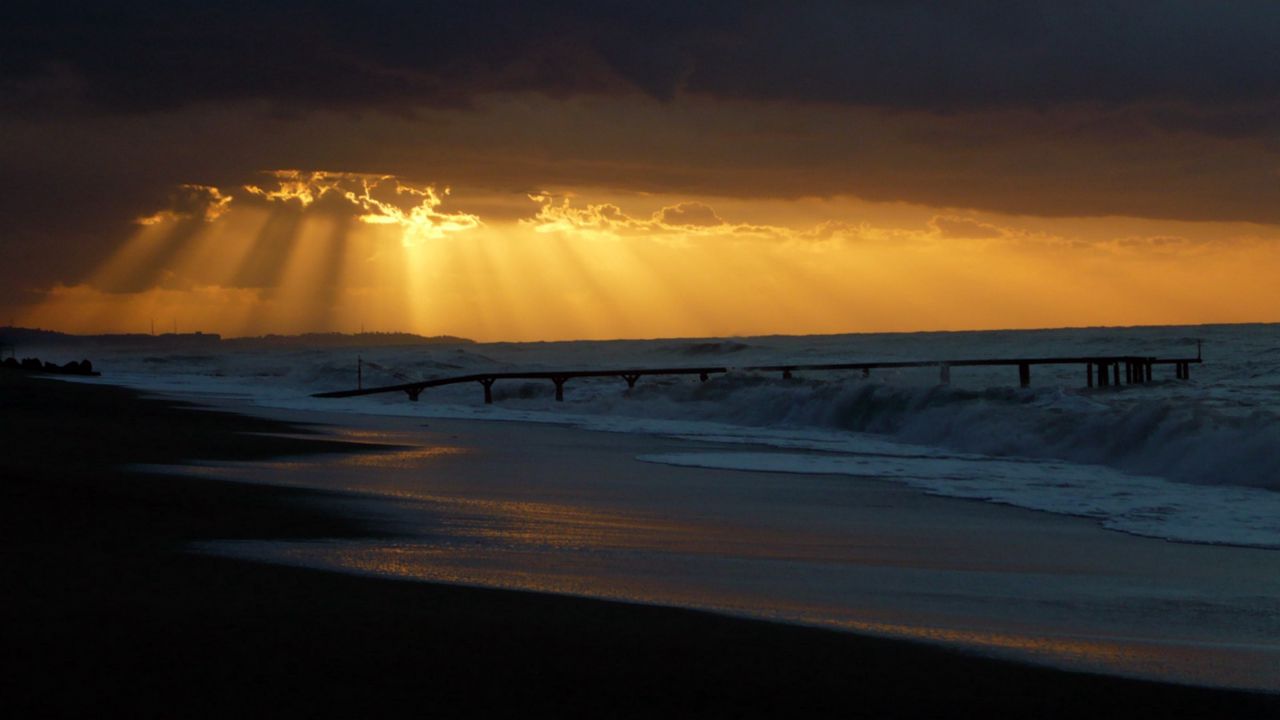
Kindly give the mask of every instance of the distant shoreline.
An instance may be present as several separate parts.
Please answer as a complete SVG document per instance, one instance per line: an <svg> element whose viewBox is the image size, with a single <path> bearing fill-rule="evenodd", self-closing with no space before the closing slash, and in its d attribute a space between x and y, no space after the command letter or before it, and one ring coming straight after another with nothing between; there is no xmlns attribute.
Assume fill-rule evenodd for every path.
<svg viewBox="0 0 1280 720"><path fill-rule="evenodd" d="M494 339L480 340L450 335L425 336L405 331L319 332L223 337L219 334L198 331L187 333L166 332L154 333L105 333L83 334L13 326L0 327L0 351L8 352L5 346L53 344L107 346L124 349L132 345L140 347L207 343L236 348L309 347L327 348L354 347L384 347L426 345L474 345L639 342L661 341L680 342L818 337L954 335L1011 332L1030 333L1081 330L1168 329L1180 328L1197 329L1280 325L1280 321L1257 321L1253 322L1152 325L1070 325L1055 327L937 329L832 332L797 335L776 333L633 337L526 339Z"/></svg>
<svg viewBox="0 0 1280 720"><path fill-rule="evenodd" d="M224 338L216 333L115 333L82 335L30 328L4 327L0 329L0 348L6 353L25 346L82 348L109 347L116 349L161 350L212 348L223 349L267 349L279 347L302 348L382 347L437 345L470 345L476 341L465 338L446 335L436 336L423 336L404 332L320 333Z"/></svg>

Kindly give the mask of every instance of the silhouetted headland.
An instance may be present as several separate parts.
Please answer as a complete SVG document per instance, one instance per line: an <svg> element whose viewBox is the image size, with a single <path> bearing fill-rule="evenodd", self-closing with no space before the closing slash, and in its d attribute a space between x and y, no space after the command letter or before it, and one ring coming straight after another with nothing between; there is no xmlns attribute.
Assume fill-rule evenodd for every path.
<svg viewBox="0 0 1280 720"><path fill-rule="evenodd" d="M42 361L38 358L24 358L20 361L15 357L8 357L0 361L0 369L11 371L17 371L35 373L46 373L66 375L91 376L97 376L101 374L93 370L92 362L86 359L79 361L70 361L60 365L49 361Z"/></svg>

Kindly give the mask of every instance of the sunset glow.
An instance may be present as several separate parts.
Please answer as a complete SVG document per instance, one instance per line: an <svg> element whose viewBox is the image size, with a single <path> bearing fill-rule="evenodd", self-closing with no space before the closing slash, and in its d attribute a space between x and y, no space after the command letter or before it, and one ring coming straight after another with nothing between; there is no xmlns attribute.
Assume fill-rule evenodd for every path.
<svg viewBox="0 0 1280 720"><path fill-rule="evenodd" d="M7 716L318 716L743 718L782 717L1280 718L1280 168L1280 1L726 0L6 2L0 40L0 519L4 528Z"/></svg>
<svg viewBox="0 0 1280 720"><path fill-rule="evenodd" d="M296 77L244 46L246 70L209 66L196 41L164 40L169 78L149 92L102 68L97 56L32 65L13 76L15 104L5 120L9 260L0 270L0 309L15 323L73 332L147 332L151 326L240 334L386 330L504 340L1279 321L1280 155L1275 144L1275 73L1240 48L1217 54L1221 37L1271 38L1258 14L1218 12L1214 25L1194 12L1172 13L1155 29L1143 10L1110 8L1109 31L1126 42L1103 41L1087 8L1044 17L1032 9L983 14L958 7L923 13L857 3L789 12L765 6L603 20L569 11L517 12L496 25L481 9L452 8L438 26L405 19L414 39L358 32L370 19L328 8L329 21L284 37L245 30L250 41L327 67ZM885 35L818 31L827 28L899 28ZM489 28L464 40L448 27ZM912 48L929 48L925 68ZM615 36L629 24L648 29Z"/></svg>
<svg viewBox="0 0 1280 720"><path fill-rule="evenodd" d="M144 332L150 325L231 335L370 330L462 335L482 340L517 340L1145 324L1267 320L1280 299L1271 269L1280 266L1280 233L1268 226L1107 218L1064 220L1034 219L850 199L747 202L723 198L547 192L510 200L525 205L525 217L488 220L466 209L467 198L391 178L274 172L279 186L207 191L207 207L159 211L146 217L82 283L56 285L21 315L21 323L75 332Z"/></svg>

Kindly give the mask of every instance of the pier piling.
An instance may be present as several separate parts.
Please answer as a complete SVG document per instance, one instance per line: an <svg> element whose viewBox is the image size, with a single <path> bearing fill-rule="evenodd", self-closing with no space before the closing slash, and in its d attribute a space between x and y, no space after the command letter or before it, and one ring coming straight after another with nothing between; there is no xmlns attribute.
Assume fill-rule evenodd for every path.
<svg viewBox="0 0 1280 720"><path fill-rule="evenodd" d="M1190 376L1190 361L1179 361L1175 363L1175 378L1182 380L1188 380Z"/></svg>

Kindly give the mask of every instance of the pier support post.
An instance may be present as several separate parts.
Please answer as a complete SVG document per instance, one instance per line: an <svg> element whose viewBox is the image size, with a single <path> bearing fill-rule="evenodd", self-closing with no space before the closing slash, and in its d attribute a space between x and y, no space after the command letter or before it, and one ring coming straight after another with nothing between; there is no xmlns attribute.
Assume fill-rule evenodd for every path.
<svg viewBox="0 0 1280 720"><path fill-rule="evenodd" d="M1118 386L1120 385L1120 369L1118 363L1111 363L1113 376L1112 379L1112 384Z"/></svg>
<svg viewBox="0 0 1280 720"><path fill-rule="evenodd" d="M1133 363L1130 361L1125 361L1125 384L1133 384L1134 380Z"/></svg>
<svg viewBox="0 0 1280 720"><path fill-rule="evenodd" d="M1030 365L1027 363L1020 363L1018 367L1019 369L1019 378L1020 386L1024 388L1029 387L1030 383Z"/></svg>
<svg viewBox="0 0 1280 720"><path fill-rule="evenodd" d="M709 378L709 373L703 372L699 374L699 378L700 382L707 382Z"/></svg>
<svg viewBox="0 0 1280 720"><path fill-rule="evenodd" d="M1094 387L1094 366L1092 362L1086 362L1086 375L1087 387L1091 388Z"/></svg>
<svg viewBox="0 0 1280 720"><path fill-rule="evenodd" d="M1145 364L1145 370L1146 382L1149 383L1153 381L1153 364L1149 359Z"/></svg>
<svg viewBox="0 0 1280 720"><path fill-rule="evenodd" d="M623 374L621 377L625 380L628 386L628 389L633 389L637 381L640 376L637 374Z"/></svg>
<svg viewBox="0 0 1280 720"><path fill-rule="evenodd" d="M865 378L869 378L870 374L870 368L866 367L865 366L862 370L862 376Z"/></svg>
<svg viewBox="0 0 1280 720"><path fill-rule="evenodd" d="M495 378L483 378L478 381L482 386L484 393L484 404L493 404L491 388L495 381Z"/></svg>
<svg viewBox="0 0 1280 720"><path fill-rule="evenodd" d="M410 401L417 402L422 391L422 388L414 388L412 389L407 389L406 392Z"/></svg>
<svg viewBox="0 0 1280 720"><path fill-rule="evenodd" d="M552 380L555 386L555 401L563 401L564 397L563 389L567 378L562 376L556 376L552 378Z"/></svg>
<svg viewBox="0 0 1280 720"><path fill-rule="evenodd" d="M946 385L950 385L950 371L951 369L949 364L944 363L940 365L940 384Z"/></svg>

